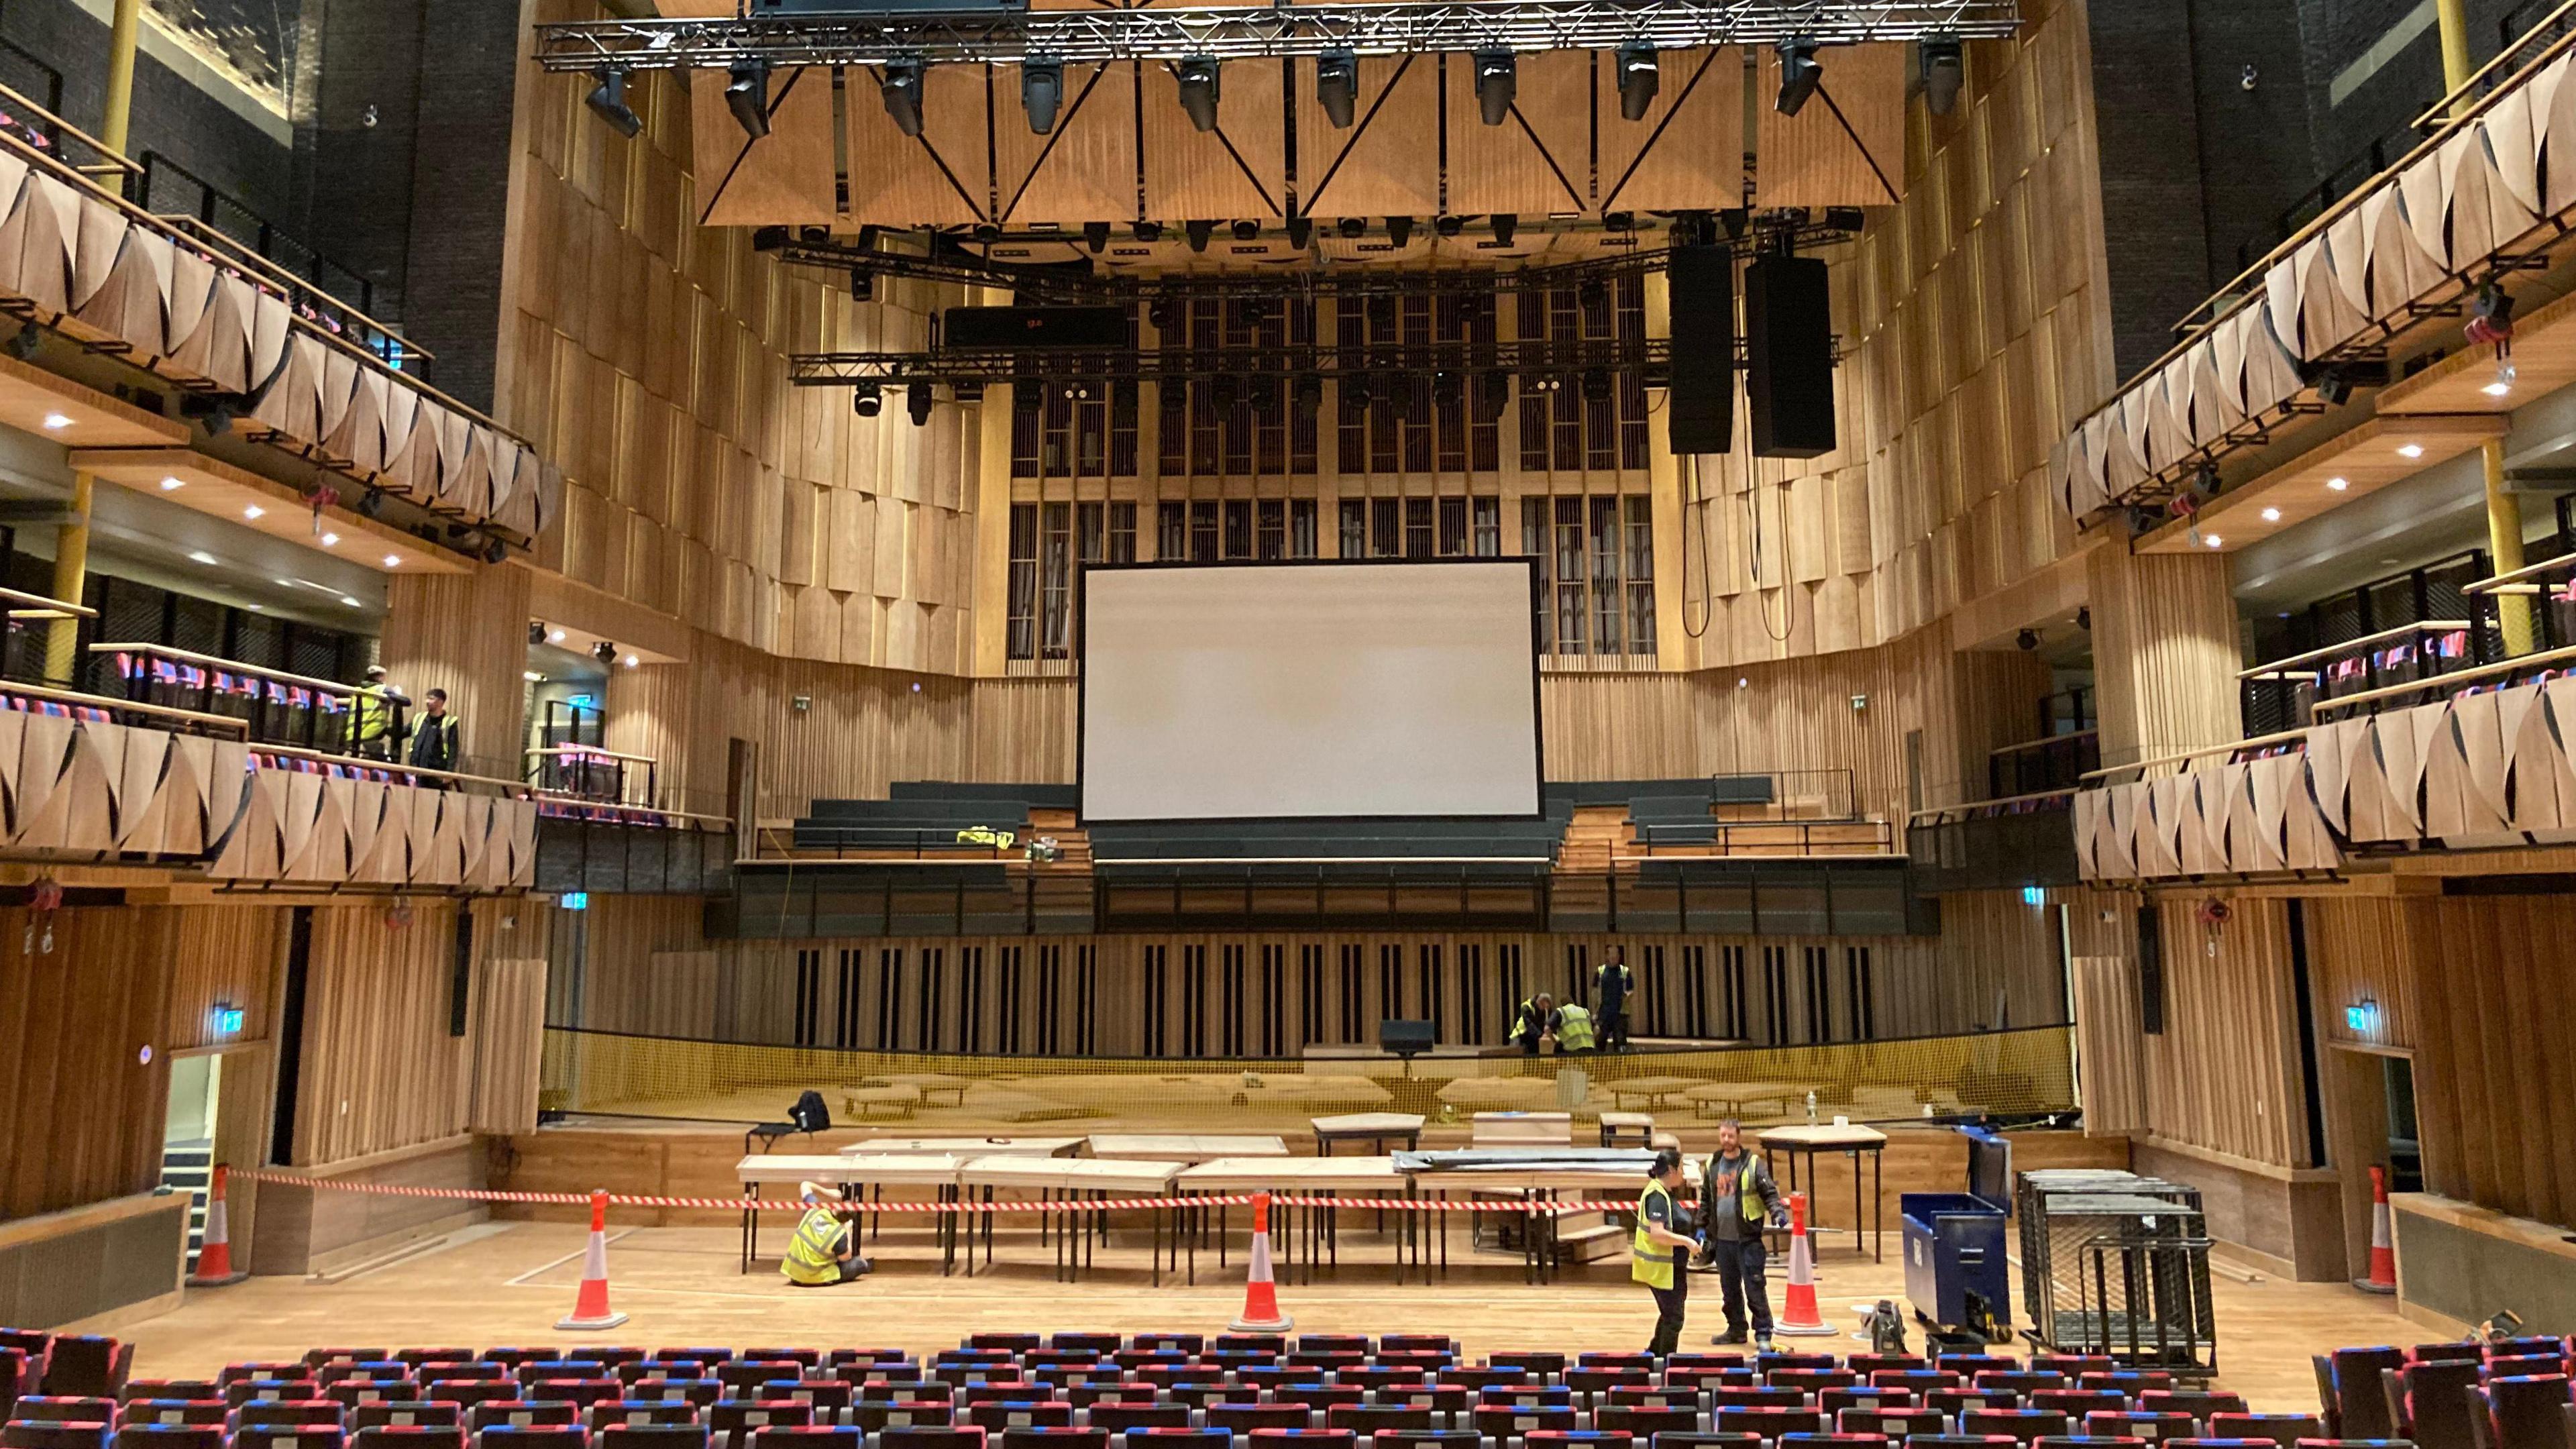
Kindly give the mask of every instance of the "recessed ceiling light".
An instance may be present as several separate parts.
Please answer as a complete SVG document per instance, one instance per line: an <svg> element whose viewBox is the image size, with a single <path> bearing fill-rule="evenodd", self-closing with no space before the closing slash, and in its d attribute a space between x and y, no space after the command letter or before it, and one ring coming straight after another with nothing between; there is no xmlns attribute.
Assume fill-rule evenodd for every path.
<svg viewBox="0 0 2576 1449"><path fill-rule="evenodd" d="M2266 507L2261 512L2262 519L2267 522L2278 522L2281 517L2281 511L2276 507Z"/></svg>
<svg viewBox="0 0 2576 1449"><path fill-rule="evenodd" d="M246 506L243 510L243 516L248 520L256 520L264 516L266 512L265 508L259 505L254 504Z"/></svg>
<svg viewBox="0 0 2576 1449"><path fill-rule="evenodd" d="M2339 492L2347 490L2349 486L2349 479L2339 476L2328 478L2326 485L2330 490Z"/></svg>
<svg viewBox="0 0 2576 1449"><path fill-rule="evenodd" d="M174 491L184 486L186 481L174 476L166 476L158 483L162 491Z"/></svg>
<svg viewBox="0 0 2576 1449"><path fill-rule="evenodd" d="M43 420L43 426L48 430L59 431L71 427L74 421L70 416L59 413L48 413Z"/></svg>
<svg viewBox="0 0 2576 1449"><path fill-rule="evenodd" d="M540 672L532 670L523 670L523 681L531 683L544 682L548 676Z"/></svg>
<svg viewBox="0 0 2576 1449"><path fill-rule="evenodd" d="M386 568L398 568L402 561L399 555L389 554L384 556L383 563Z"/></svg>
<svg viewBox="0 0 2576 1449"><path fill-rule="evenodd" d="M2420 444L2408 443L2399 446L2397 450L2400 455L2409 459L2419 458L2423 455L2424 449Z"/></svg>
<svg viewBox="0 0 2576 1449"><path fill-rule="evenodd" d="M339 540L339 535L335 532L325 532L319 538L324 547L335 547Z"/></svg>
<svg viewBox="0 0 2576 1449"><path fill-rule="evenodd" d="M244 605L247 610L255 612L265 612L266 605L262 603L252 603Z"/></svg>
<svg viewBox="0 0 2576 1449"><path fill-rule="evenodd" d="M220 562L216 557L202 550L190 551L187 556L191 561L206 565L215 565Z"/></svg>
<svg viewBox="0 0 2576 1449"><path fill-rule="evenodd" d="M550 643L561 644L567 639L566 631L558 628L549 632L548 639Z"/></svg>
<svg viewBox="0 0 2576 1449"><path fill-rule="evenodd" d="M353 597L343 596L340 601L346 606L354 608L361 606L359 600Z"/></svg>
<svg viewBox="0 0 2576 1449"><path fill-rule="evenodd" d="M624 666L631 669L640 666L640 656L629 652L623 659Z"/></svg>
<svg viewBox="0 0 2576 1449"><path fill-rule="evenodd" d="M299 581L287 578L280 578L273 581L278 585L282 587L295 587Z"/></svg>
<svg viewBox="0 0 2576 1449"><path fill-rule="evenodd" d="M2214 534L2204 535L2204 543L2208 548L2217 549L2223 545L2223 537Z"/></svg>
<svg viewBox="0 0 2576 1449"><path fill-rule="evenodd" d="M2486 385L2480 390L2486 395L2492 397L2503 397L2511 391L2511 385L2497 380Z"/></svg>

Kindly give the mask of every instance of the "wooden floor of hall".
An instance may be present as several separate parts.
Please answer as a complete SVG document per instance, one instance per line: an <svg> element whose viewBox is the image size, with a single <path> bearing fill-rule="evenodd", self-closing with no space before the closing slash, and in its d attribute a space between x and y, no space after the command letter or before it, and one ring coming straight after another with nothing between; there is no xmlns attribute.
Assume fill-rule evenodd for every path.
<svg viewBox="0 0 2576 1449"><path fill-rule="evenodd" d="M645 1227L622 1232L611 1226L612 1301L631 1321L598 1339L632 1345L895 1345L926 1356L979 1330L1221 1330L1242 1306L1242 1254L1222 1270L1203 1252L1196 1286L1150 1284L1142 1238L1099 1250L1092 1275L1072 1284L1055 1281L1051 1249L1026 1228L1005 1227L994 1267L943 1279L926 1233L888 1233L869 1248L880 1270L861 1282L824 1289L790 1288L768 1260L739 1274L739 1232L720 1226ZM332 1282L265 1276L224 1288L191 1290L179 1309L129 1328L142 1377L209 1376L226 1362L291 1358L314 1346L551 1344L588 1338L553 1328L572 1306L586 1233L574 1224L518 1221L468 1229L443 1246ZM1504 1349L1631 1350L1643 1347L1653 1322L1649 1296L1627 1280L1624 1259L1574 1269L1550 1285L1525 1284L1515 1256L1467 1255L1460 1235L1445 1282L1394 1281L1389 1251L1370 1234L1344 1229L1342 1266L1314 1283L1283 1284L1280 1297L1302 1331L1435 1332L1458 1338L1469 1358ZM2335 1284L2235 1280L2215 1278L2220 1385L2244 1394L2256 1410L2313 1411L2316 1399L2309 1355L2333 1347L2431 1337L2398 1316L2391 1301ZM1850 1330L1858 1301L1903 1296L1899 1241L1891 1231L1884 1265L1835 1247L1818 1265L1825 1318ZM1715 1278L1693 1276L1689 1347L1724 1327ZM1802 1341L1846 1353L1857 1347L1849 1336ZM780 1224L765 1225L764 1252L774 1252Z"/></svg>

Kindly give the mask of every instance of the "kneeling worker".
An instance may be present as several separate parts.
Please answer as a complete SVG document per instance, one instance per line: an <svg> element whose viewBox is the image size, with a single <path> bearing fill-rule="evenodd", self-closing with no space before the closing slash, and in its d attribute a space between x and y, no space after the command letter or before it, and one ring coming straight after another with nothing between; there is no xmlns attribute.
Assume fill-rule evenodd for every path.
<svg viewBox="0 0 2576 1449"><path fill-rule="evenodd" d="M1673 1197L1684 1181L1683 1159L1676 1148L1659 1150L1638 1207L1632 1246L1632 1278L1650 1286L1659 1315L1647 1353L1662 1359L1676 1352L1684 1322L1688 1284L1682 1263L1694 1245L1685 1211Z"/></svg>
<svg viewBox="0 0 2576 1449"><path fill-rule="evenodd" d="M1557 1009L1556 1052L1559 1056L1580 1052L1592 1052L1596 1046L1595 1026L1590 1011L1579 1003L1570 1001Z"/></svg>
<svg viewBox="0 0 2576 1449"><path fill-rule="evenodd" d="M1559 1018L1552 995L1542 992L1533 999L1525 999L1519 1004L1513 1020L1509 1039L1520 1047L1524 1056L1539 1055L1542 1038L1552 1034L1557 1030Z"/></svg>
<svg viewBox="0 0 2576 1449"><path fill-rule="evenodd" d="M821 1286L854 1281L871 1270L872 1265L857 1253L855 1221L833 1210L828 1204L844 1202L844 1193L811 1181L800 1183L800 1196L809 1208L800 1220L782 1260L781 1273L796 1286Z"/></svg>

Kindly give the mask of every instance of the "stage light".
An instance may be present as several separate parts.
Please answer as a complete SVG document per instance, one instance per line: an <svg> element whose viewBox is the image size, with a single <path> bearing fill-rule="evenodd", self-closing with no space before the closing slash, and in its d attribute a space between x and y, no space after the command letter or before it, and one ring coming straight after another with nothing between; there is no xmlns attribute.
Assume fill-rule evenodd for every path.
<svg viewBox="0 0 2576 1449"><path fill-rule="evenodd" d="M1629 121L1643 120L1660 90L1660 66L1658 52L1654 46L1641 40L1620 46L1616 54L1615 69L1622 118Z"/></svg>
<svg viewBox="0 0 2576 1449"><path fill-rule="evenodd" d="M1162 223L1151 221L1137 221L1130 226L1131 235L1136 242L1150 244L1160 241L1163 231Z"/></svg>
<svg viewBox="0 0 2576 1449"><path fill-rule="evenodd" d="M908 137L919 137L923 128L923 64L918 58L902 57L889 60L884 66L881 84L881 96L885 110L902 134Z"/></svg>
<svg viewBox="0 0 2576 1449"><path fill-rule="evenodd" d="M1794 39L1781 41L1777 47L1780 70L1780 83L1775 103L1776 112L1795 116L1819 87L1824 70L1816 58L1817 45L1811 40Z"/></svg>
<svg viewBox="0 0 2576 1449"><path fill-rule="evenodd" d="M1176 318L1173 302L1168 298L1156 297L1147 304L1147 320L1158 334L1169 333Z"/></svg>
<svg viewBox="0 0 2576 1449"><path fill-rule="evenodd" d="M1214 57L1187 57L1178 62L1179 103L1195 129L1202 133L1213 132L1217 128L1220 93L1219 63Z"/></svg>
<svg viewBox="0 0 2576 1449"><path fill-rule="evenodd" d="M1488 126L1500 126L1511 112L1516 93L1516 62L1514 53L1506 49L1480 49L1474 53L1474 88L1479 104L1481 121Z"/></svg>
<svg viewBox="0 0 2576 1449"><path fill-rule="evenodd" d="M729 69L729 81L726 88L726 103L748 138L755 140L768 136L771 130L768 97L769 64L764 57L750 56L734 62Z"/></svg>
<svg viewBox="0 0 2576 1449"><path fill-rule="evenodd" d="M21 326L20 330L11 335L6 345L7 354L21 361L31 361L40 350L43 336L41 327L31 322Z"/></svg>
<svg viewBox="0 0 2576 1449"><path fill-rule="evenodd" d="M1415 378L1409 375L1396 375L1388 379L1384 390L1393 415L1398 421L1411 421L1415 414L1416 395Z"/></svg>
<svg viewBox="0 0 2576 1449"><path fill-rule="evenodd" d="M1311 217L1300 214L1288 217L1284 224L1287 239L1292 247L1302 250L1307 248L1311 241L1313 226Z"/></svg>
<svg viewBox="0 0 2576 1449"><path fill-rule="evenodd" d="M2017 635L2016 642L2019 649L2026 652L2035 651L2040 647L2041 639L2037 632L2029 628L2022 628Z"/></svg>
<svg viewBox="0 0 2576 1449"><path fill-rule="evenodd" d="M1594 367L1583 374L1581 382L1582 397L1588 402L1597 403L1610 401L1613 390L1613 380L1609 370Z"/></svg>
<svg viewBox="0 0 2576 1449"><path fill-rule="evenodd" d="M1358 239L1365 236L1367 228L1366 218L1344 217L1338 220L1338 234L1345 239Z"/></svg>
<svg viewBox="0 0 2576 1449"><path fill-rule="evenodd" d="M1238 219L1231 224L1231 234L1236 241L1245 243L1258 242L1260 235L1260 225L1258 221L1247 219Z"/></svg>
<svg viewBox="0 0 2576 1449"><path fill-rule="evenodd" d="M1338 129L1347 129L1353 125L1358 82L1356 53L1349 50L1328 50L1316 57L1316 92L1319 105L1332 125Z"/></svg>
<svg viewBox="0 0 2576 1449"><path fill-rule="evenodd" d="M849 295L854 302L867 302L873 298L873 274L868 268L852 268L849 274Z"/></svg>
<svg viewBox="0 0 2576 1449"><path fill-rule="evenodd" d="M858 383L854 390L854 411L858 416L872 418L878 416L882 409L882 388L878 383L871 381Z"/></svg>
<svg viewBox="0 0 2576 1449"><path fill-rule="evenodd" d="M500 537L492 537L487 539L481 554L482 559L488 564L499 564L506 559L508 552L507 544Z"/></svg>
<svg viewBox="0 0 2576 1449"><path fill-rule="evenodd" d="M1343 381L1340 392L1342 400L1347 407L1365 411L1374 405L1375 392L1370 380L1365 374L1356 374Z"/></svg>
<svg viewBox="0 0 2576 1449"><path fill-rule="evenodd" d="M1110 224L1105 221L1091 221L1083 224L1082 231L1086 248L1096 255L1104 250L1110 237Z"/></svg>
<svg viewBox="0 0 2576 1449"><path fill-rule="evenodd" d="M918 427L926 426L931 418L935 401L935 393L932 385L926 382L914 382L907 387L907 412L913 424Z"/></svg>
<svg viewBox="0 0 2576 1449"><path fill-rule="evenodd" d="M1063 93L1063 71L1061 62L1050 58L1032 58L1023 63L1021 79L1022 100L1031 131L1043 136L1052 132L1056 123Z"/></svg>
<svg viewBox="0 0 2576 1449"><path fill-rule="evenodd" d="M1964 77L1964 55L1962 42L1957 37L1929 37L1920 42L1920 64L1927 105L1933 115L1949 115L1954 110Z"/></svg>
<svg viewBox="0 0 2576 1449"><path fill-rule="evenodd" d="M1400 248L1408 245L1415 223L1413 216L1387 216L1386 227L1389 239L1395 247Z"/></svg>
<svg viewBox="0 0 2576 1449"><path fill-rule="evenodd" d="M1221 374L1212 380L1210 391L1212 403L1219 412L1229 411L1240 401L1240 388L1238 380L1233 375Z"/></svg>
<svg viewBox="0 0 2576 1449"><path fill-rule="evenodd" d="M616 68L603 68L595 73L599 79L585 101L589 109L622 136L632 138L640 132L641 118L626 101L627 71Z"/></svg>
<svg viewBox="0 0 2576 1449"><path fill-rule="evenodd" d="M1432 381L1432 397L1435 404L1444 407L1457 405L1463 398L1463 379L1459 373L1444 370L1434 373Z"/></svg>
<svg viewBox="0 0 2576 1449"><path fill-rule="evenodd" d="M1610 211L1603 213L1602 223L1606 231L1616 234L1628 233L1635 230L1635 216L1633 212L1625 211Z"/></svg>
<svg viewBox="0 0 2576 1449"><path fill-rule="evenodd" d="M1499 422L1508 405L1510 391L1508 375L1500 372L1489 372L1478 375L1472 396L1475 420L1480 423L1490 424Z"/></svg>
<svg viewBox="0 0 2576 1449"><path fill-rule="evenodd" d="M1444 214L1435 218L1434 225L1435 233L1442 238L1454 238L1462 234L1465 223L1465 217L1453 214Z"/></svg>
<svg viewBox="0 0 2576 1449"><path fill-rule="evenodd" d="M1311 417L1318 411L1322 398L1322 385L1320 377L1310 374L1296 378L1292 390L1292 398L1295 409L1300 415Z"/></svg>
<svg viewBox="0 0 2576 1449"><path fill-rule="evenodd" d="M1495 241L1507 247L1512 244L1517 228L1517 214L1499 213L1489 216L1489 226Z"/></svg>
<svg viewBox="0 0 2576 1449"><path fill-rule="evenodd" d="M1193 253L1204 253L1212 237L1214 222L1207 220L1191 220L1183 223L1188 246Z"/></svg>

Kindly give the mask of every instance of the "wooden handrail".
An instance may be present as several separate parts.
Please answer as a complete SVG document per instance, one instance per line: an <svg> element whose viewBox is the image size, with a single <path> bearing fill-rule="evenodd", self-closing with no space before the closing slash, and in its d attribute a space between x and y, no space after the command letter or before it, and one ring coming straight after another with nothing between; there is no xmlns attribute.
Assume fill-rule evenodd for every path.
<svg viewBox="0 0 2576 1449"><path fill-rule="evenodd" d="M323 692L352 697L370 692L369 686L321 679L148 642L122 641L91 644L90 652L101 654L119 652L149 655L237 673ZM409 702L399 695L388 693L384 697L396 702Z"/></svg>
<svg viewBox="0 0 2576 1449"><path fill-rule="evenodd" d="M144 169L141 164L55 113L44 105L4 84L0 84L0 97L33 112L66 134L76 139L98 156L100 169L139 177ZM61 165L86 176L90 167L75 166L66 160Z"/></svg>
<svg viewBox="0 0 2576 1449"><path fill-rule="evenodd" d="M20 694L103 711L127 711L182 721L194 725L219 727L233 732L247 734L248 722L234 717L210 714L105 696L58 689L47 685L0 681L0 694Z"/></svg>
<svg viewBox="0 0 2576 1449"><path fill-rule="evenodd" d="M2531 26L2410 122L2410 129L2419 130L2430 122L2443 117L2493 70L2503 65L2533 36L2538 34L2546 27L2576 9L2576 0L2568 0Z"/></svg>
<svg viewBox="0 0 2576 1449"><path fill-rule="evenodd" d="M2311 710L2339 709L2435 688L2465 684L2476 680L2501 676L2537 666L2564 661L2576 661L2576 645L2530 654L2475 668L2432 675L2423 679L2315 702Z"/></svg>
<svg viewBox="0 0 2576 1449"><path fill-rule="evenodd" d="M523 755L530 758L552 756L615 760L623 762L658 765L658 758L612 751L599 747L571 744L541 747L531 747L523 751Z"/></svg>
<svg viewBox="0 0 2576 1449"><path fill-rule="evenodd" d="M1989 751L1990 758L2004 755L2045 749L2063 742L2092 738L2098 739L2099 732L2098 727L2056 735L2052 735L2033 740L1997 747Z"/></svg>
<svg viewBox="0 0 2576 1449"><path fill-rule="evenodd" d="M2474 594L2501 591L2507 586L2524 581L2543 573L2558 569L2576 567L2576 554L2565 554L2525 565L2509 572L2492 576L2463 586L2463 593Z"/></svg>
<svg viewBox="0 0 2576 1449"><path fill-rule="evenodd" d="M96 611L83 605L59 600L46 595L0 587L0 602L23 606L10 608L7 615L12 618L45 619L75 618L92 620L98 616Z"/></svg>
<svg viewBox="0 0 2576 1449"><path fill-rule="evenodd" d="M2077 787L2070 786L1995 799L1965 802L1955 805L1927 808L1910 812L1906 821L1910 829L1915 822L1934 817L1947 816L1966 811L1989 809L2050 799L2070 797L2078 792Z"/></svg>
<svg viewBox="0 0 2576 1449"><path fill-rule="evenodd" d="M305 291L328 297L339 310L402 346L404 351L435 362L436 355L413 341L396 328L365 313L314 283L289 272L201 219L181 213L152 214L164 224L190 233L194 239L230 253L233 264L261 272L275 285L285 289Z"/></svg>
<svg viewBox="0 0 2576 1449"><path fill-rule="evenodd" d="M2236 676L2239 680L2256 679L2314 661L2332 660L2358 648L2416 633L2442 633L2468 630L2472 626L2469 620L2431 620L2398 626L2279 660L2257 665L2241 671Z"/></svg>
<svg viewBox="0 0 2576 1449"><path fill-rule="evenodd" d="M250 746L254 753L308 760L332 766L392 773L450 781L462 784L484 785L515 794L534 794L533 788L521 782L408 765L396 760L376 760L363 757L328 753L291 745L255 743Z"/></svg>
<svg viewBox="0 0 2576 1449"><path fill-rule="evenodd" d="M2305 740L2310 731L2309 726L2296 729L2242 739L2125 764L2104 767L2078 776L2079 780L2088 781L2130 771L2140 771L2165 765L2183 763L2214 755ZM2458 676L2443 676L2446 680Z"/></svg>

